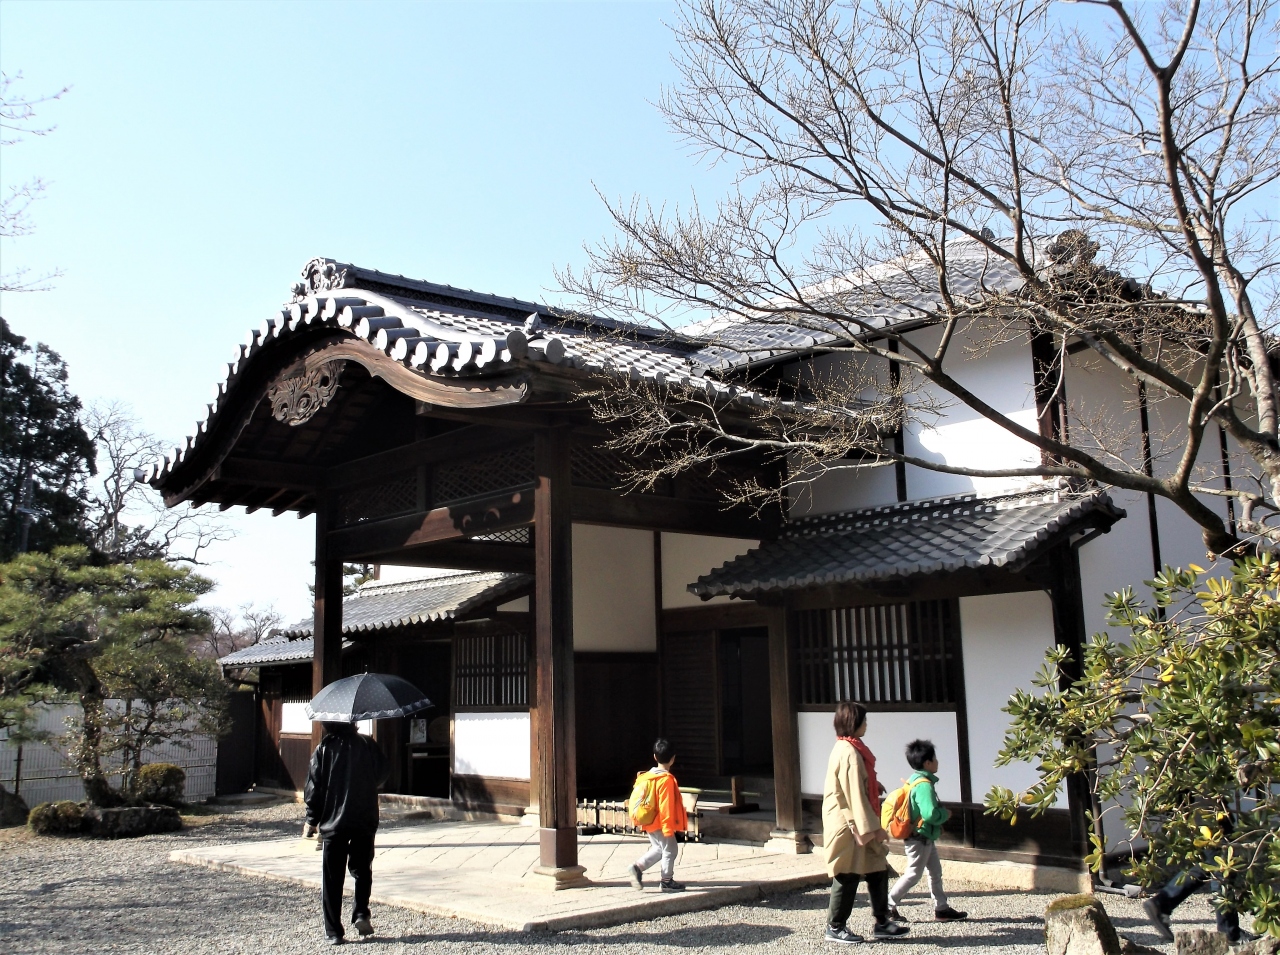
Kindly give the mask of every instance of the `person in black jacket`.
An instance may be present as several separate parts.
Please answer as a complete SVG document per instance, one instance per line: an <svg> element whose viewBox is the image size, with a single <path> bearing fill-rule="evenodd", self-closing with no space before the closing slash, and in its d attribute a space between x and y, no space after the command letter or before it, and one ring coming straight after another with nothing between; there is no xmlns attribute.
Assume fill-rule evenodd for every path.
<svg viewBox="0 0 1280 955"><path fill-rule="evenodd" d="M340 910L346 870L348 866L355 882L355 897L351 922L363 937L373 933L369 908L375 835L378 825L378 789L390 772L388 761L375 741L359 734L353 724L324 722L324 737L313 753L304 792L306 815L303 833L308 838L319 832L323 849L322 878L322 905L325 932L330 944L340 944L345 939Z"/></svg>

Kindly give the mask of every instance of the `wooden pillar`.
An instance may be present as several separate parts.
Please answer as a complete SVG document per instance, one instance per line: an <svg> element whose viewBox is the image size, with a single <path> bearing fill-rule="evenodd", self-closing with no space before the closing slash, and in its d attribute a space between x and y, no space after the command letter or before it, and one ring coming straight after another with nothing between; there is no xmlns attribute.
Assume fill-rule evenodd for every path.
<svg viewBox="0 0 1280 955"><path fill-rule="evenodd" d="M342 612L342 561L329 559L327 541L329 526L327 507L322 506L315 515L316 527L313 638L312 696L341 676ZM319 723L313 723L312 745L318 745L322 731Z"/></svg>
<svg viewBox="0 0 1280 955"><path fill-rule="evenodd" d="M776 815L776 827L767 846L770 850L789 853L806 853L812 846L804 832L801 794L797 707L793 669L787 631L788 614L784 607L770 607L768 611L770 686Z"/></svg>
<svg viewBox="0 0 1280 955"><path fill-rule="evenodd" d="M1067 688L1081 675L1085 640L1085 629L1082 588L1077 548L1067 545L1058 548L1051 558L1054 580L1051 590L1055 643L1069 650L1072 659L1063 667L1062 690ZM1074 774L1066 780L1072 849L1081 859L1091 851L1088 813L1093 812L1096 818L1099 807L1095 803L1091 790L1089 774Z"/></svg>
<svg viewBox="0 0 1280 955"><path fill-rule="evenodd" d="M569 435L562 429L540 431L535 437L535 462L534 521L536 578L535 589L535 635L538 768L536 774L540 823L540 875L551 877L547 887L560 888L584 882L577 856L576 808L576 764L572 615L572 565L571 472Z"/></svg>

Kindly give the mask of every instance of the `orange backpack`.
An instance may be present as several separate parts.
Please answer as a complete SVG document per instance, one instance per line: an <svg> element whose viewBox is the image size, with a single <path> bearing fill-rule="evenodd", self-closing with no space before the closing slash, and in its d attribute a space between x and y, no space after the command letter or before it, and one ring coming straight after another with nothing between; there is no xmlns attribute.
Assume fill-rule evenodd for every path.
<svg viewBox="0 0 1280 955"><path fill-rule="evenodd" d="M881 811L881 824L892 838L902 840L916 832L917 824L911 820L910 791L923 780L917 779L894 790L885 797Z"/></svg>

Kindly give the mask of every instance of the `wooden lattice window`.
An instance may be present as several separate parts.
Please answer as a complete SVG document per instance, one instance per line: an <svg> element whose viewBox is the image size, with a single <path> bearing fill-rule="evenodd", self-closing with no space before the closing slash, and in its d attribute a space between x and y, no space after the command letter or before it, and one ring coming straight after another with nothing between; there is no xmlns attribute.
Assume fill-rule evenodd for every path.
<svg viewBox="0 0 1280 955"><path fill-rule="evenodd" d="M437 506L441 504L525 486L534 483L534 456L533 445L522 445L474 458L444 463L435 469L433 483L433 503Z"/></svg>
<svg viewBox="0 0 1280 955"><path fill-rule="evenodd" d="M529 681L530 665L529 642L527 634L513 630L460 635L455 636L455 706L459 708L526 708L529 704Z"/></svg>
<svg viewBox="0 0 1280 955"><path fill-rule="evenodd" d="M795 614L801 705L826 707L846 700L890 707L953 709L958 699L958 615L954 601L936 600L800 611Z"/></svg>
<svg viewBox="0 0 1280 955"><path fill-rule="evenodd" d="M338 499L337 521L340 526L344 526L411 512L417 509L417 475L415 470L398 474L376 483L365 484L343 492Z"/></svg>

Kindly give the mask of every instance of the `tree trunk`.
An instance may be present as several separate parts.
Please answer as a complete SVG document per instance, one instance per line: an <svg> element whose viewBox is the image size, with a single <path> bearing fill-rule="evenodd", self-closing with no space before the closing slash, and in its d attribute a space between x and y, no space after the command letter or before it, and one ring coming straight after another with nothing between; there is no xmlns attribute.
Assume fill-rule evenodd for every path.
<svg viewBox="0 0 1280 955"><path fill-rule="evenodd" d="M99 692L84 692L79 696L83 712L80 737L72 753L73 761L79 771L88 801L92 805L98 807L110 807L120 803L119 795L111 788L108 778L101 765L101 751L103 739L104 700Z"/></svg>

